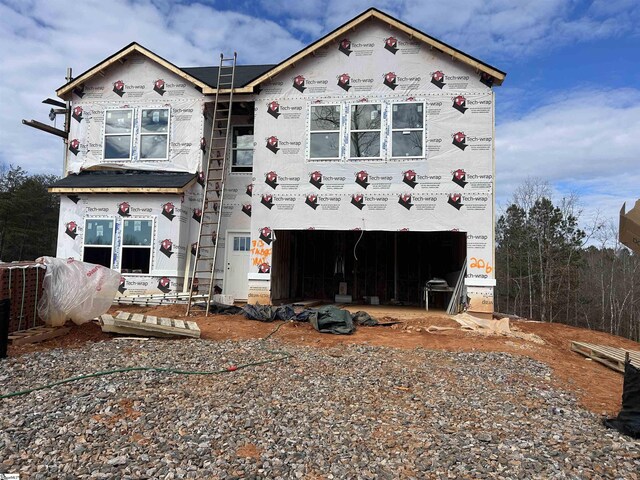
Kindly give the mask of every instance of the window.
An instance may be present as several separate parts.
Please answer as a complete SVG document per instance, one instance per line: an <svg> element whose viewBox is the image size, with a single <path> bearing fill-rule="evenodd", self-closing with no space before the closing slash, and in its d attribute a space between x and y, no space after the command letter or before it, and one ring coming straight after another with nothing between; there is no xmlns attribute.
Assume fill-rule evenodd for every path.
<svg viewBox="0 0 640 480"><path fill-rule="evenodd" d="M232 160L231 171L237 173L248 173L252 172L254 143L253 130L253 126L234 126L232 129Z"/></svg>
<svg viewBox="0 0 640 480"><path fill-rule="evenodd" d="M341 107L338 105L312 105L311 110L309 148L309 155L311 159L338 159L340 156L339 140L340 136L340 127Z"/></svg>
<svg viewBox="0 0 640 480"><path fill-rule="evenodd" d="M133 109L126 109L124 110L106 110L105 115L104 152L104 159L131 159L131 154L132 126L133 122Z"/></svg>
<svg viewBox="0 0 640 480"><path fill-rule="evenodd" d="M380 157L381 147L381 104L357 104L351 106L350 137L350 158L371 158Z"/></svg>
<svg viewBox="0 0 640 480"><path fill-rule="evenodd" d="M168 148L169 144L168 140L169 130L169 108L157 108L155 109L142 109L140 113L140 159L151 160L164 160L168 158Z"/></svg>
<svg viewBox="0 0 640 480"><path fill-rule="evenodd" d="M104 266L108 268L112 267L112 252L114 225L114 220L110 219L86 219L85 223L84 236L83 261Z"/></svg>
<svg viewBox="0 0 640 480"><path fill-rule="evenodd" d="M392 105L391 120L391 157L423 157L424 126L424 111L422 103L396 103Z"/></svg>
<svg viewBox="0 0 640 480"><path fill-rule="evenodd" d="M121 273L150 274L153 228L153 220L149 219L124 219L123 224L121 266Z"/></svg>
<svg viewBox="0 0 640 480"><path fill-rule="evenodd" d="M250 236L234 236L233 239L233 251L250 251Z"/></svg>

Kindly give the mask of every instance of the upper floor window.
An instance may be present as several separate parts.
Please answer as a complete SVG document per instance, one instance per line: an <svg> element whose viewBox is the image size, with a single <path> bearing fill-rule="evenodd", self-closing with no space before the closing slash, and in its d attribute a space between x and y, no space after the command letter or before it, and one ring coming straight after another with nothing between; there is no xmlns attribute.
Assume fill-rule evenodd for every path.
<svg viewBox="0 0 640 480"><path fill-rule="evenodd" d="M376 158L381 156L381 104L357 104L351 106L350 133L350 158Z"/></svg>
<svg viewBox="0 0 640 480"><path fill-rule="evenodd" d="M341 109L341 105L312 105L310 113L309 155L311 159L336 159L340 158L340 129Z"/></svg>
<svg viewBox="0 0 640 480"><path fill-rule="evenodd" d="M391 157L422 157L424 149L424 112L423 103L411 102L413 103L396 103L392 104L391 120Z"/></svg>
<svg viewBox="0 0 640 480"><path fill-rule="evenodd" d="M253 126L232 126L232 154L231 158L232 162L231 168L231 172L240 173L251 172L253 164L254 140L254 131Z"/></svg>
<svg viewBox="0 0 640 480"><path fill-rule="evenodd" d="M168 151L169 143L168 139L169 133L169 108L156 108L154 109L141 109L140 118L140 158L151 160L163 160L168 158Z"/></svg>
<svg viewBox="0 0 640 480"><path fill-rule="evenodd" d="M107 110L105 113L104 153L104 159L131 159L131 154L133 113L133 109L122 109L120 110Z"/></svg>

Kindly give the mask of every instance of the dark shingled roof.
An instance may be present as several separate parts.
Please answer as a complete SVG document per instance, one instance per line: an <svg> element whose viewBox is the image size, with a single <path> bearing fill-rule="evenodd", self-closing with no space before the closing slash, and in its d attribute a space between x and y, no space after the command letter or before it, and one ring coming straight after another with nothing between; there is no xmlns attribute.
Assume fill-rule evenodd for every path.
<svg viewBox="0 0 640 480"><path fill-rule="evenodd" d="M76 174L71 174L49 186L55 188L107 188L111 187L116 188L181 188L185 186L194 179L195 174L178 172L155 172L132 170L125 171L87 171Z"/></svg>
<svg viewBox="0 0 640 480"><path fill-rule="evenodd" d="M243 87L252 80L272 69L276 65L236 65L234 84L235 88ZM203 82L213 88L217 88L218 66L210 66L208 67L179 67L185 72Z"/></svg>

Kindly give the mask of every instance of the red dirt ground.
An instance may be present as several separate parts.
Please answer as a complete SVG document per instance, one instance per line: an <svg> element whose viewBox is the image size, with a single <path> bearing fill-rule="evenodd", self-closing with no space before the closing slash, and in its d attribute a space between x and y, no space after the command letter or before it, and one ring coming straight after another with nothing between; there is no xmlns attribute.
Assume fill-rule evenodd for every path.
<svg viewBox="0 0 640 480"><path fill-rule="evenodd" d="M554 381L563 388L574 391L581 405L597 414L615 415L620 409L623 378L621 374L571 351L570 342L575 340L640 351L640 344L629 340L604 333L564 325L512 320L511 325L513 329L537 335L545 341L544 345L520 339L502 336L486 336L461 330L456 322L443 313L431 312L409 307L350 306L349 310L366 310L380 321L399 320L404 323L388 327L359 327L354 335L344 336L317 333L310 324L293 322L284 325L275 336L286 343L314 346L319 348L348 344L364 344L411 349L418 347L429 349L452 351L498 351L527 356L547 364L552 368ZM200 326L203 340L236 340L261 338L273 331L277 324L248 320L239 315L214 315L209 317L197 316L192 317ZM112 339L112 335L103 333L95 322L79 326L73 326L69 334L41 343L8 348L10 356L53 348L78 348L85 343ZM122 306L112 308L111 312L123 310L133 313L142 313L173 318L183 318L185 313L184 305L168 305L157 307ZM451 330L428 333L425 328L431 325L455 328Z"/></svg>

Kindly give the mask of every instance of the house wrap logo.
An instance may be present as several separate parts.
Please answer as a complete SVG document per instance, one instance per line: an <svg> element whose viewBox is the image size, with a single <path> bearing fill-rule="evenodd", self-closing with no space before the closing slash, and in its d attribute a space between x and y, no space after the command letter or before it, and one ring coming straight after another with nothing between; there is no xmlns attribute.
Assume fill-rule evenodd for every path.
<svg viewBox="0 0 640 480"><path fill-rule="evenodd" d="M310 174L310 178L309 183L310 183L317 188L320 189L323 185L322 181L323 179L322 173L319 171L315 171Z"/></svg>
<svg viewBox="0 0 640 480"><path fill-rule="evenodd" d="M452 144L464 151L465 150L467 146L466 141L466 136L464 132L458 132L453 135L453 139Z"/></svg>
<svg viewBox="0 0 640 480"><path fill-rule="evenodd" d="M161 241L160 246L160 252L163 253L166 257L170 258L173 254L173 242L169 239L165 239Z"/></svg>
<svg viewBox="0 0 640 480"><path fill-rule="evenodd" d="M297 90L303 93L306 88L306 80L304 76L300 75L299 75L295 77L294 77L292 86Z"/></svg>
<svg viewBox="0 0 640 480"><path fill-rule="evenodd" d="M399 197L398 203L408 210L410 210L413 205L412 200L412 195L410 194L400 194Z"/></svg>
<svg viewBox="0 0 640 480"><path fill-rule="evenodd" d="M76 120L76 121L80 123L82 121L83 117L83 107L81 106L77 106L73 108L72 113L72 118Z"/></svg>
<svg viewBox="0 0 640 480"><path fill-rule="evenodd" d="M266 148L271 151L275 154L280 150L278 144L279 146L279 141L277 137L275 136L271 136L266 139Z"/></svg>
<svg viewBox="0 0 640 480"><path fill-rule="evenodd" d="M85 94L85 86L86 85L82 84L73 89L73 93L80 98L83 98Z"/></svg>
<svg viewBox="0 0 640 480"><path fill-rule="evenodd" d="M165 92L165 82L163 79L159 79L154 82L154 85L153 90L160 95L163 96Z"/></svg>
<svg viewBox="0 0 640 480"><path fill-rule="evenodd" d="M69 143L69 151L71 151L76 157L79 152L80 147L80 143L78 139L72 139Z"/></svg>
<svg viewBox="0 0 640 480"><path fill-rule="evenodd" d="M196 256L197 254L199 258L200 256L198 250L198 242L195 242L191 244L190 252L191 250L191 255Z"/></svg>
<svg viewBox="0 0 640 480"><path fill-rule="evenodd" d="M259 239L263 241L268 245L270 245L273 241L273 233L270 227L264 227L259 230Z"/></svg>
<svg viewBox="0 0 640 480"><path fill-rule="evenodd" d="M462 202L462 198L461 194L456 193L454 194L450 194L448 198L448 202L447 203L452 206L458 210L463 206Z"/></svg>
<svg viewBox="0 0 640 480"><path fill-rule="evenodd" d="M201 222L202 216L202 209L198 208L194 208L193 210L192 219L196 220L199 224Z"/></svg>
<svg viewBox="0 0 640 480"><path fill-rule="evenodd" d="M205 175L203 171L199 171L197 175L197 182L200 186L204 188L205 184Z"/></svg>
<svg viewBox="0 0 640 480"><path fill-rule="evenodd" d="M118 287L118 291L120 294L124 294L127 289L126 286L126 280L124 276L121 276L120 278L120 282Z"/></svg>
<svg viewBox="0 0 640 480"><path fill-rule="evenodd" d="M173 203L172 202L168 202L163 205L162 206L162 215L167 218L171 221L175 218L175 207Z"/></svg>
<svg viewBox="0 0 640 480"><path fill-rule="evenodd" d="M278 102L277 101L273 101L267 104L267 113L277 119L281 114L280 111L280 106Z"/></svg>
<svg viewBox="0 0 640 480"><path fill-rule="evenodd" d="M393 90L397 87L397 77L395 73L396 72L389 72L384 75L384 77L383 84Z"/></svg>
<svg viewBox="0 0 640 480"><path fill-rule="evenodd" d="M348 91L351 87L350 83L351 79L349 75L350 74L344 73L343 74L338 76L338 80L337 85L344 90Z"/></svg>
<svg viewBox="0 0 640 480"><path fill-rule="evenodd" d="M158 289L164 293L168 293L171 289L171 282L169 278L167 277L163 277L159 279L157 286Z"/></svg>
<svg viewBox="0 0 640 480"><path fill-rule="evenodd" d="M123 81L119 80L113 83L113 92L117 94L117 95L121 97L126 93L125 90L125 85Z"/></svg>
<svg viewBox="0 0 640 480"><path fill-rule="evenodd" d="M403 172L403 183L408 184L411 188L415 188L417 184L417 175L415 171L411 170L406 170L408 171Z"/></svg>
<svg viewBox="0 0 640 480"><path fill-rule="evenodd" d="M480 76L480 82L486 86L490 88L493 86L495 80L492 76L488 74L483 72Z"/></svg>
<svg viewBox="0 0 640 480"><path fill-rule="evenodd" d="M398 50L398 43L397 38L391 36L387 38L386 37L384 44L384 48L395 55Z"/></svg>
<svg viewBox="0 0 640 480"><path fill-rule="evenodd" d="M452 181L463 188L465 187L468 182L466 180L466 173L464 169L458 169L453 172Z"/></svg>
<svg viewBox="0 0 640 480"><path fill-rule="evenodd" d="M248 216L251 217L252 211L252 207L250 203L248 204L243 204L241 210L244 213Z"/></svg>
<svg viewBox="0 0 640 480"><path fill-rule="evenodd" d="M118 205L118 209L117 213L122 217L126 217L130 216L130 204L127 202L123 202L119 204Z"/></svg>
<svg viewBox="0 0 640 480"><path fill-rule="evenodd" d="M245 191L246 195L250 196L250 197L252 196L253 188L253 183L246 185L246 189Z"/></svg>
<svg viewBox="0 0 640 480"><path fill-rule="evenodd" d="M80 200L80 196L73 194L69 195L67 195L67 198L75 204L77 204Z"/></svg>
<svg viewBox="0 0 640 480"><path fill-rule="evenodd" d="M365 189L370 185L369 180L369 176L367 172L363 170L361 171L356 173L355 179L355 183L356 183Z"/></svg>
<svg viewBox="0 0 640 480"><path fill-rule="evenodd" d="M266 262L262 262L258 267L258 273L270 273L270 264Z"/></svg>
<svg viewBox="0 0 640 480"><path fill-rule="evenodd" d="M364 200L364 195L362 194L353 194L350 203L360 210L362 210L365 205Z"/></svg>
<svg viewBox="0 0 640 480"><path fill-rule="evenodd" d="M314 210L316 210L318 206L318 199L317 195L313 194L310 194L306 196L305 203L306 204Z"/></svg>
<svg viewBox="0 0 640 480"><path fill-rule="evenodd" d="M201 137L200 142L200 147L201 151L205 152L206 151L206 147L207 145L205 137Z"/></svg>
<svg viewBox="0 0 640 480"><path fill-rule="evenodd" d="M443 89L444 85L446 85L447 84L443 81L445 80L445 76L443 72L438 70L438 71L433 72L431 75L431 83L438 87L438 88Z"/></svg>
<svg viewBox="0 0 640 480"><path fill-rule="evenodd" d="M454 97L452 107L457 110L463 114L465 113L468 108L466 106L467 101L465 97L461 95L457 95L459 96Z"/></svg>
<svg viewBox="0 0 640 480"><path fill-rule="evenodd" d="M348 56L352 53L351 46L351 42L348 38L344 38L346 39L341 40L338 47L339 51Z"/></svg>
<svg viewBox="0 0 640 480"><path fill-rule="evenodd" d="M261 204L271 210L274 205L273 202L273 196L270 194L263 194L261 198Z"/></svg>
<svg viewBox="0 0 640 480"><path fill-rule="evenodd" d="M76 222L72 221L65 224L65 234L75 240L77 236L77 226Z"/></svg>
<svg viewBox="0 0 640 480"><path fill-rule="evenodd" d="M269 171L265 176L265 183L275 190L278 185L278 176L276 172L274 171Z"/></svg>

